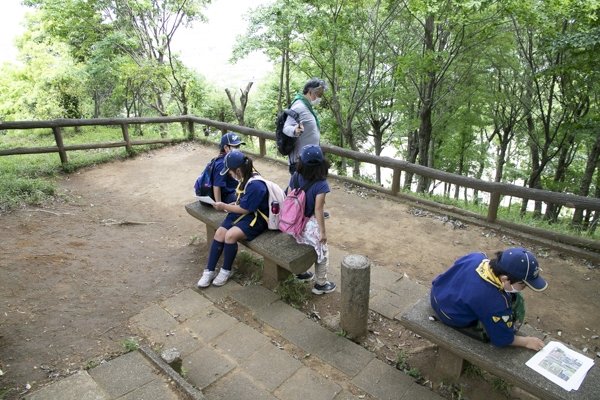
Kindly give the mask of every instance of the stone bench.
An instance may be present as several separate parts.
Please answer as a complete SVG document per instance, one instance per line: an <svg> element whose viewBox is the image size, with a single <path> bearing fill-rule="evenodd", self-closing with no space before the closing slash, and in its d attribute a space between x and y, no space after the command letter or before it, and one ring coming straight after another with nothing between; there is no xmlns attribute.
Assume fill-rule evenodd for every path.
<svg viewBox="0 0 600 400"><path fill-rule="evenodd" d="M520 347L512 347L498 348L489 343L485 343L469 337L454 329L443 324L430 306L429 293L405 311L400 318L402 324L408 329L424 337L433 343L439 346L438 357L436 361L436 374L450 378L458 378L463 372L465 360L510 383L541 399L567 400L572 399L600 399L600 370L598 365L593 366L588 372L578 391L567 391L552 382L524 364L536 353L531 350ZM528 336L540 336L531 326L524 324L519 332ZM436 316L436 321L429 320L429 316ZM552 340L545 340L546 344ZM593 358L593 354L586 355Z"/></svg>
<svg viewBox="0 0 600 400"><path fill-rule="evenodd" d="M273 231L267 230L251 241L240 241L244 246L261 255L264 259L263 285L268 288L274 289L280 281L285 280L291 273L296 274L305 272L315 263L317 258L315 250L312 246L297 243L293 237L280 231ZM210 206L204 206L197 201L185 206L187 212L192 216L203 222L206 226L207 242L211 243L216 231L226 217L226 213L215 209Z"/></svg>

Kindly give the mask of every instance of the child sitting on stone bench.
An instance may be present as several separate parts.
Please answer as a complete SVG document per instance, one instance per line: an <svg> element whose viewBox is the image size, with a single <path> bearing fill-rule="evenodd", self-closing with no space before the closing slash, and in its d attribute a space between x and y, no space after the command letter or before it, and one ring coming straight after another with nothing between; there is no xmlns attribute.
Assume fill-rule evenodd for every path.
<svg viewBox="0 0 600 400"><path fill-rule="evenodd" d="M458 259L451 268L433 280L430 301L433 308L443 323L457 329L466 334L491 343L497 347L512 346L519 346L538 351L544 347L543 341L535 337L516 336L515 333L522 324L525 314L525 303L520 291L528 287L537 292L547 289L547 283L539 276L540 268L537 260L532 253L522 248L512 248L502 252L496 252L496 258L490 260L484 253L471 253Z"/></svg>

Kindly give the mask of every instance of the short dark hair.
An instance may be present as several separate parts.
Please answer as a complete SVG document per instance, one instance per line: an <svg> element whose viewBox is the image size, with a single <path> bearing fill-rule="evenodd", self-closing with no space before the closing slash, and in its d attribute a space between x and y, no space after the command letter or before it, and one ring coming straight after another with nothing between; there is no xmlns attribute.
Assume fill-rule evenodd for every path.
<svg viewBox="0 0 600 400"><path fill-rule="evenodd" d="M490 260L489 264L492 271L498 278L503 275L507 276L508 279L511 284L518 282L522 282L523 280L515 277L507 273L501 268L498 265L498 264L502 257L503 251L499 251L495 253L496 257L496 258Z"/></svg>
<svg viewBox="0 0 600 400"><path fill-rule="evenodd" d="M303 94L307 94L311 89L317 89L321 86L325 92L327 89L327 84L323 79L317 78L311 78L304 86L303 90Z"/></svg>
<svg viewBox="0 0 600 400"><path fill-rule="evenodd" d="M312 181L325 180L328 176L328 172L330 165L329 161L325 157L319 165L313 166L308 165L302 162L302 161L299 157L295 165L295 168L299 175L300 175L307 181Z"/></svg>

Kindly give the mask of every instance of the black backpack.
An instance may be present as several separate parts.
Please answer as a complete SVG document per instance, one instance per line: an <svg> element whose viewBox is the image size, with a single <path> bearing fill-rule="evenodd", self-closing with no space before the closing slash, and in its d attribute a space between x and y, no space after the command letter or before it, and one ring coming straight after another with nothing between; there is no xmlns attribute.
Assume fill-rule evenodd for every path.
<svg viewBox="0 0 600 400"><path fill-rule="evenodd" d="M286 109L281 111L278 115L276 119L276 129L275 131L277 147L279 153L284 156L288 155L293 151L297 138L288 136L283 133L283 129L286 120L288 116L289 116L295 119L297 123L300 123L299 117L298 113L290 109Z"/></svg>

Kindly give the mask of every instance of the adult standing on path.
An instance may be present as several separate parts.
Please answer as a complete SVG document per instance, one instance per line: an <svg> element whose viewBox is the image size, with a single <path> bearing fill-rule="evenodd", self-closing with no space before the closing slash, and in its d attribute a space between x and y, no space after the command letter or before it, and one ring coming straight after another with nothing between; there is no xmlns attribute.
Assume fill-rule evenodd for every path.
<svg viewBox="0 0 600 400"><path fill-rule="evenodd" d="M293 176L296 171L296 164L301 155L302 149L308 145L315 145L320 146L320 123L313 107L318 105L321 101L324 93L327 89L327 84L323 79L317 78L311 78L304 86L302 93L298 93L292 101L290 109L298 113L300 122L297 123L294 118L288 116L283 127L283 133L288 136L297 138L293 150L288 156L288 166L290 174ZM302 282L306 282L313 279L313 275L310 271L302 274L296 275L296 279ZM324 211L324 218L329 218L329 213Z"/></svg>
<svg viewBox="0 0 600 400"><path fill-rule="evenodd" d="M305 85L302 94L298 93L292 101L290 108L298 113L300 122L298 123L292 118L288 116L283 129L283 133L288 136L297 138L293 150L288 156L288 161L289 171L292 176L296 170L295 166L303 147L311 144L320 146L320 124L317 116L313 108L321 102L323 94L327 89L327 84L323 79L315 78L311 78Z"/></svg>

